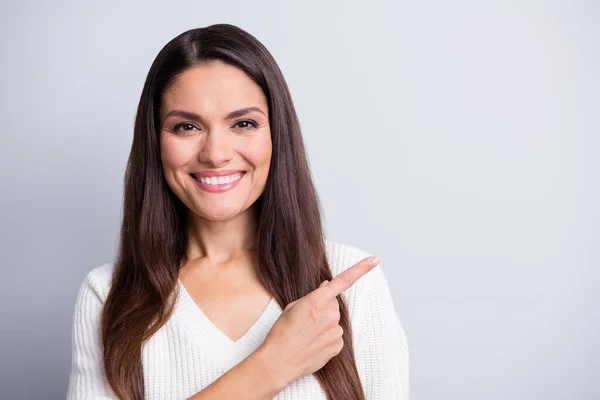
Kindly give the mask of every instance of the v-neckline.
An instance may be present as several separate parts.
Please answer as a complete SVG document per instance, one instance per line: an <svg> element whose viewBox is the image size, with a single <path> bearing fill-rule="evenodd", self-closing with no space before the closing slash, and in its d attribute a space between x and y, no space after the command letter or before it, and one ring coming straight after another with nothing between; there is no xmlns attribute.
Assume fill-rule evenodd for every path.
<svg viewBox="0 0 600 400"><path fill-rule="evenodd" d="M273 324L279 317L283 311L273 296L265 308L252 325L242 336L235 340L232 339L214 324L196 303L179 278L177 284L179 292L178 301L175 311L194 331L192 334L202 343L206 345L214 352L229 351L239 352L245 356L255 350L263 341Z"/></svg>

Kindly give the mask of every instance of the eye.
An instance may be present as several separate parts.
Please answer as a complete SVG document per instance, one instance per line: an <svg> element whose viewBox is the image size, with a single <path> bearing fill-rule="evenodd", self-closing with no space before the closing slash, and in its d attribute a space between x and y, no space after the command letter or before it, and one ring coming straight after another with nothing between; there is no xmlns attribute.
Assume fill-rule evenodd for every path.
<svg viewBox="0 0 600 400"><path fill-rule="evenodd" d="M236 122L235 126L239 127L243 129L257 128L259 126L258 125L255 121L251 120L243 120Z"/></svg>
<svg viewBox="0 0 600 400"><path fill-rule="evenodd" d="M174 126L173 131L177 133L185 133L193 131L195 129L197 129L193 124L189 123L179 123Z"/></svg>

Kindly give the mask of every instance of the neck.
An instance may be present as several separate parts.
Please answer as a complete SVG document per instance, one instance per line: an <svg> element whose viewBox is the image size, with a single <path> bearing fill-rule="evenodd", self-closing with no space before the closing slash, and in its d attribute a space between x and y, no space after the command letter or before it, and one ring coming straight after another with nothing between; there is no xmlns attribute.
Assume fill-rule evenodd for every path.
<svg viewBox="0 0 600 400"><path fill-rule="evenodd" d="M232 218L222 221L214 221L206 219L192 213L188 213L188 260L195 260L200 258L204 258L208 261L220 264L224 264L246 255L255 250L255 243L257 227L257 219L254 207L250 208Z"/></svg>

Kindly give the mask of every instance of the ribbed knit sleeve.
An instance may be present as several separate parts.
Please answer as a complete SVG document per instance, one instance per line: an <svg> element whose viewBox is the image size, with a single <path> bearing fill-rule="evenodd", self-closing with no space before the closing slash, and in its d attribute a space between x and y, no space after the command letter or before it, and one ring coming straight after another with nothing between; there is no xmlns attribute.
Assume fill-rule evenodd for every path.
<svg viewBox="0 0 600 400"><path fill-rule="evenodd" d="M79 290L73 315L72 336L72 365L67 396L67 400L96 400L117 399L106 378L102 361L103 355L103 349L100 338L100 318L107 287L106 282L108 278L104 273L108 268L103 266L95 268L88 272Z"/></svg>
<svg viewBox="0 0 600 400"><path fill-rule="evenodd" d="M347 300L353 331L353 346L357 368L367 400L409 400L409 354L406 334L395 309L389 285L381 263L365 274L341 295ZM333 277L373 254L354 246L327 240L326 246L331 264Z"/></svg>
<svg viewBox="0 0 600 400"><path fill-rule="evenodd" d="M357 366L365 394L367 400L409 400L409 355L406 334L397 315L387 280L380 264L364 275L365 285L362 292L357 294L359 301L357 305L356 316L357 326L355 336L356 342L354 346Z"/></svg>

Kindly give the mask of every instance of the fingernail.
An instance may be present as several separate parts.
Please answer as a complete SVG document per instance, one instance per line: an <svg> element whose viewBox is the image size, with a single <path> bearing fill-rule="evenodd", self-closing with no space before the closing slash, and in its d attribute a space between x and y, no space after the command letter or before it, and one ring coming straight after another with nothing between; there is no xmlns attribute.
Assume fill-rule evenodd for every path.
<svg viewBox="0 0 600 400"><path fill-rule="evenodd" d="M374 256L374 257L371 258L370 262L369 262L371 266L375 266L379 264L380 260L379 257Z"/></svg>

